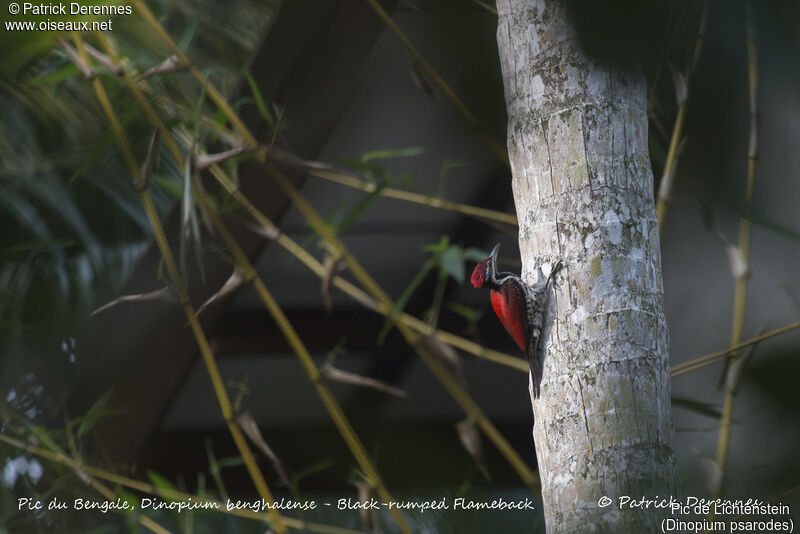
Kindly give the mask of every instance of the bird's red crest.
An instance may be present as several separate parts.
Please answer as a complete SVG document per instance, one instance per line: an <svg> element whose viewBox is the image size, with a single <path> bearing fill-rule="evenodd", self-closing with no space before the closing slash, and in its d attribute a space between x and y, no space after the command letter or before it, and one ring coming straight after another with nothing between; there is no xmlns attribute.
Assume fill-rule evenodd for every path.
<svg viewBox="0 0 800 534"><path fill-rule="evenodd" d="M485 279L488 263L491 258L487 258L476 265L476 266L471 277L471 282L474 287L478 288L482 287Z"/></svg>

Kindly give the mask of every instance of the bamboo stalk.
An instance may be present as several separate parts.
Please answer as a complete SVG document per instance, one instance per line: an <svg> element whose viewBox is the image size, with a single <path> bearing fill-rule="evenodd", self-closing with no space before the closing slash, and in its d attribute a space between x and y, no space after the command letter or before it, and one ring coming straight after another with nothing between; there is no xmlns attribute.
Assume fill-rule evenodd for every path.
<svg viewBox="0 0 800 534"><path fill-rule="evenodd" d="M151 484L127 477L80 462L65 454L40 448L0 433L0 441L40 457L65 466L93 477L137 491L170 500L191 501L202 503L209 503L217 506L216 510L222 513L247 519L258 520L270 523L271 519L267 513L255 512L246 508L233 508L229 511L224 503L215 499L204 497L166 488L157 488ZM364 532L319 523L315 523L283 516L284 521L288 527L295 529L316 532L323 534L366 534Z"/></svg>
<svg viewBox="0 0 800 534"><path fill-rule="evenodd" d="M510 163L506 148L501 146L495 139L481 128L478 121L452 89L437 72L424 58L405 34L386 12L377 0L366 0L378 16L400 40L415 62L417 62L467 122L471 128L481 135L494 153L506 166L510 168Z"/></svg>
<svg viewBox="0 0 800 534"><path fill-rule="evenodd" d="M207 339L198 320L173 256L157 212L147 189L142 189L139 194L152 229L157 244L172 282L196 340L213 385L222 413L234 440L260 496L269 502L274 504L274 499L243 434L236 423L232 408L221 376ZM132 152L128 141L99 78L95 77L92 81L98 99L110 123L127 162L134 182L139 178L139 166ZM269 509L273 524L280 534L286 532L286 527L276 509ZM73 36L76 47L84 60L88 62L80 35L76 31Z"/></svg>
<svg viewBox="0 0 800 534"><path fill-rule="evenodd" d="M800 329L800 321L799 321L754 337L723 350L693 359L678 365L672 368L671 377L676 377L723 360L729 355L737 352L741 349L760 342L764 340L793 330Z"/></svg>
<svg viewBox="0 0 800 534"><path fill-rule="evenodd" d="M753 25L752 4L746 3L746 38L748 75L750 102L750 136L747 160L747 174L745 198L745 205L748 210L752 202L755 180L755 170L758 153L757 106L758 72L757 53ZM721 427L718 442L716 461L723 478L727 464L730 440L733 406L737 386L726 380L726 387L721 419ZM747 293L747 275L743 272L736 280L732 326L731 346L738 345L741 339L745 320ZM739 231L739 252L745 263L749 262L751 223L746 217L741 217ZM739 351L731 352L730 360L731 366L739 357ZM724 479L717 490L718 496L722 490Z"/></svg>
<svg viewBox="0 0 800 534"><path fill-rule="evenodd" d="M688 95L679 104L678 113L675 121L656 203L656 213L659 225L659 230L662 234L669 202L670 201L673 189L679 149L687 110ZM705 32L709 7L709 2L706 0L704 3L696 42L692 59L685 72L684 81L687 91L690 86L690 81L697 66L701 55L705 37Z"/></svg>
<svg viewBox="0 0 800 534"><path fill-rule="evenodd" d="M378 195L436 208L452 211L481 219L487 219L511 225L517 226L518 222L515 215L479 207L449 201L436 197L403 190L389 187L380 190ZM307 170L309 175L370 193L375 192L377 188L375 184L364 181L344 173L333 170L314 169Z"/></svg>

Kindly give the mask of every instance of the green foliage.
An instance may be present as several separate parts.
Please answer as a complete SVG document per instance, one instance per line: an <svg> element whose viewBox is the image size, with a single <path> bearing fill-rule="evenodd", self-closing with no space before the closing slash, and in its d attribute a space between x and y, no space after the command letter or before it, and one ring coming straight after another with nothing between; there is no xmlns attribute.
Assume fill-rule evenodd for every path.
<svg viewBox="0 0 800 534"><path fill-rule="evenodd" d="M466 261L479 261L487 257L488 253L476 248L464 248L456 244L451 244L448 236L443 236L439 242L425 246L424 250L430 254L428 258L406 288L403 293L395 302L395 307L387 317L379 336L379 342L382 342L391 330L395 323L397 315L404 309L409 299L431 272L436 273L437 285L431 308L428 313L429 317L433 319L437 319L442 303L442 297L445 285L448 279L452 279L461 286L465 281ZM466 307L462 306L459 308L463 313ZM436 320L430 321L434 327Z"/></svg>

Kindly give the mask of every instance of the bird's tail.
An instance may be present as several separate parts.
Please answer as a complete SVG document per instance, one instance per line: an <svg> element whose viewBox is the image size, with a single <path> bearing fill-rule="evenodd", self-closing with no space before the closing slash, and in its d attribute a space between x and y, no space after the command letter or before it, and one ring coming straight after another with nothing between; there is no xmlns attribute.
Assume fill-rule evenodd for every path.
<svg viewBox="0 0 800 534"><path fill-rule="evenodd" d="M538 341L540 336L536 335L531 335L529 339L529 343L527 351L527 355L530 367L531 373L533 392L534 398L539 398L540 394L540 385L542 378L542 362L539 353Z"/></svg>

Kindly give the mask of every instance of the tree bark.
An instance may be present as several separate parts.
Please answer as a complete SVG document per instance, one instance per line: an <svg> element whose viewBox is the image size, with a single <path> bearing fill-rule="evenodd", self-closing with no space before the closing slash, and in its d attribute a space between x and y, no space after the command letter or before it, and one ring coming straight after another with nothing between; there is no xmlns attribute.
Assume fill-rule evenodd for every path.
<svg viewBox="0 0 800 534"><path fill-rule="evenodd" d="M540 400L531 398L535 419L534 434L547 532L654 532L669 509L619 509L619 495L634 498L677 495L673 421L671 413L668 334L664 313L658 228L653 203L653 182L647 147L646 85L642 74L612 67L583 53L562 3L555 0L498 0L498 39L508 113L508 146L513 176L512 185L520 227L519 241L525 281L532 283L538 262L564 261L565 267L557 277L551 331L545 334L545 358ZM604 495L615 501L608 507L600 507L597 502Z"/></svg>

